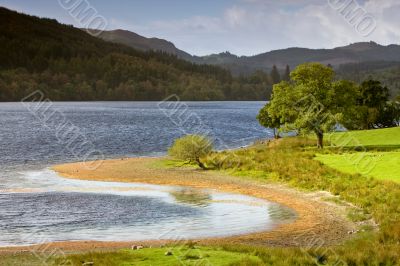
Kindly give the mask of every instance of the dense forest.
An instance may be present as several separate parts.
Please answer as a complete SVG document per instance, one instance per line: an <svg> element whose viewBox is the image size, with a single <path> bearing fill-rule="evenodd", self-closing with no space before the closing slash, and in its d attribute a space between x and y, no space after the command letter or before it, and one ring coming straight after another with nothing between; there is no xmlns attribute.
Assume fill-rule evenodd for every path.
<svg viewBox="0 0 400 266"><path fill-rule="evenodd" d="M25 15L0 7L0 101L18 101L35 90L42 90L50 100L74 101L89 100L161 100L172 94L178 94L182 100L264 100L271 94L272 84L270 75L259 71L253 75L245 77L233 77L229 71L217 66L195 64L179 59L175 56L160 52L148 51L139 51L127 46L107 42L92 36L81 30L68 25L63 25L54 20Z"/></svg>
<svg viewBox="0 0 400 266"><path fill-rule="evenodd" d="M373 79L381 81L383 85L388 87L390 92L391 98L395 98L398 94L400 97L400 62L376 61L372 62L368 62L347 64L339 66L337 70L336 69L337 75L341 78L351 80L357 83L361 83L368 79Z"/></svg>

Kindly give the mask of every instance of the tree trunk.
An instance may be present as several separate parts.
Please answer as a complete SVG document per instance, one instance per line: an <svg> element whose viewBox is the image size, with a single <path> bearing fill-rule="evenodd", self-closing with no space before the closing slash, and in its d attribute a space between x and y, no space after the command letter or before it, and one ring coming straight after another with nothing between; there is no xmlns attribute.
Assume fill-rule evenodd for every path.
<svg viewBox="0 0 400 266"><path fill-rule="evenodd" d="M275 139L279 139L279 135L277 130L278 129L274 128L274 137Z"/></svg>
<svg viewBox="0 0 400 266"><path fill-rule="evenodd" d="M199 158L196 158L196 163L197 161L198 166L204 170L207 170L207 167L201 162Z"/></svg>
<svg viewBox="0 0 400 266"><path fill-rule="evenodd" d="M319 149L323 149L323 132L321 131L316 131L317 139L317 146Z"/></svg>

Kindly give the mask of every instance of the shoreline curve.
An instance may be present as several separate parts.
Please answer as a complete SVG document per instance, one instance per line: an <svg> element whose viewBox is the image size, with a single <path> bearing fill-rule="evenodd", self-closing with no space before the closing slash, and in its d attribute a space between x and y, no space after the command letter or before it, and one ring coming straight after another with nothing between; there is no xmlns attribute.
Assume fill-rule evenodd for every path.
<svg viewBox="0 0 400 266"><path fill-rule="evenodd" d="M87 169L84 163L71 163L53 166L53 170L63 177L73 179L109 182L124 182L143 183L157 185L183 186L201 189L214 189L221 192L236 193L254 197L272 202L288 207L297 213L297 218L289 223L280 224L271 230L233 236L201 239L192 239L198 243L204 245L238 244L264 246L289 247L309 247L316 244L327 246L336 245L350 238L348 232L356 230L358 226L346 218L346 207L323 200L330 195L326 192L308 193L299 191L281 184L265 183L241 179L223 172L213 171L204 171L191 168L161 168L156 166L163 158L138 157L140 158L124 158L101 161L98 168L94 170ZM155 240L153 241L114 241L110 242L88 241L79 241L57 242L51 243L52 248L68 252L78 251L109 250L125 248L129 248L133 245L156 246L172 244L174 240ZM39 248L44 245L32 245L34 246L4 247L0 248L0 253L29 252L33 249Z"/></svg>

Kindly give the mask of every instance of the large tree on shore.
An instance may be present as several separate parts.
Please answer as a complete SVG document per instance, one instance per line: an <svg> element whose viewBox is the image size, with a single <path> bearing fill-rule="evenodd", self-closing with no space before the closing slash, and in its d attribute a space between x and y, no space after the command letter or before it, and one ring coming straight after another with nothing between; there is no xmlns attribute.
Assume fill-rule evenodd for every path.
<svg viewBox="0 0 400 266"><path fill-rule="evenodd" d="M332 68L323 65L319 63L307 63L297 67L291 74L291 82L282 82L274 86L272 99L268 108L269 115L273 117L279 117L284 129L289 130L295 130L306 133L313 132L317 135L317 146L323 149L323 138L325 133L333 130L338 123L342 122L350 111L354 107L356 99L356 85L347 81L334 81L334 72Z"/></svg>

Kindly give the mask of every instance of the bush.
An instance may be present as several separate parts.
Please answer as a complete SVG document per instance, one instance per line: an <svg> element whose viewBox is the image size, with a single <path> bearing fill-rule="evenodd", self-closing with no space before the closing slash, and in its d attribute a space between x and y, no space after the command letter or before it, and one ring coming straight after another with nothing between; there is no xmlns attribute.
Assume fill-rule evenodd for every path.
<svg viewBox="0 0 400 266"><path fill-rule="evenodd" d="M211 153L213 149L213 145L212 141L208 138L204 136L196 135L188 135L183 137L176 140L168 152L169 155L177 159L187 161L190 163L195 163L203 169L207 169L203 162L201 162L201 158Z"/></svg>

